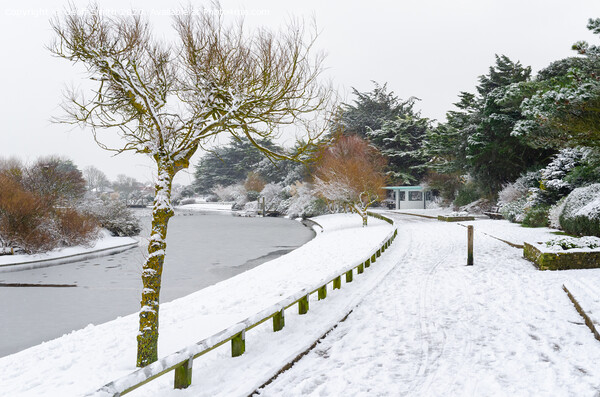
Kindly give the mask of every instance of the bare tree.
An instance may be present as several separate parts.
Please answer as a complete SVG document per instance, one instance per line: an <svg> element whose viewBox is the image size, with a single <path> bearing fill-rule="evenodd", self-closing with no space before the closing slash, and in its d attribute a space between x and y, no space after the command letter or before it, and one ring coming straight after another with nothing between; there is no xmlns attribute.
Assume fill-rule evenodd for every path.
<svg viewBox="0 0 600 397"><path fill-rule="evenodd" d="M83 173L84 178L87 184L87 189L90 191L95 191L100 192L104 188L109 187L110 183L105 173L96 167L94 166L89 166L84 168Z"/></svg>
<svg viewBox="0 0 600 397"><path fill-rule="evenodd" d="M174 176L180 171L189 167L191 156L212 138L224 132L237 137L246 137L272 160L290 158L284 153L276 153L258 143L261 138L274 138L281 125L314 126L315 112L327 109L332 96L331 88L318 82L323 60L323 55L312 56L315 34L307 35L302 23L294 22L278 33L262 29L251 32L244 31L242 22L233 25L225 24L219 3L213 3L213 9L188 10L175 18L175 26L180 40L177 45L169 46L152 38L148 23L139 16L109 17L102 15L94 5L83 13L72 7L64 17L58 17L51 22L57 39L49 48L56 56L85 65L95 88L91 99L71 91L64 106L67 116L60 121L90 126L96 140L102 147L120 152L129 150L150 156L156 164L156 179L152 226L147 258L142 271L143 289L141 303L137 366L144 366L157 360L159 296L165 252L168 221L173 214L171 203L171 187ZM98 131L105 129L117 130L125 143L120 148L108 148L99 138ZM305 141L311 143L319 134L309 134Z"/></svg>
<svg viewBox="0 0 600 397"><path fill-rule="evenodd" d="M370 206L385 196L384 187L386 183L384 169L386 164L385 160L377 150L368 144L368 142L355 135L347 136L340 135L331 146L324 148L317 163L314 175L314 186L316 193L329 202L338 206L349 207L360 215L363 221L363 226L367 226L367 211Z"/></svg>

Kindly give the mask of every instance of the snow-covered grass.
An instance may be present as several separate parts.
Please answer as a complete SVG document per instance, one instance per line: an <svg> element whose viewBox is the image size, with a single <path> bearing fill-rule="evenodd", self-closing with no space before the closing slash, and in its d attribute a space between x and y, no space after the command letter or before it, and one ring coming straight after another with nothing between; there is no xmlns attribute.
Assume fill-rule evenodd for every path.
<svg viewBox="0 0 600 397"><path fill-rule="evenodd" d="M477 232L489 235L516 245L523 245L524 242L531 242L546 241L557 237L555 233L559 230L544 227L536 228L531 228L523 227L519 224L510 222L505 220L478 219L473 221L467 221L459 222L460 225L473 225L477 237Z"/></svg>
<svg viewBox="0 0 600 397"><path fill-rule="evenodd" d="M284 256L186 297L161 305L159 351L163 357L214 334L240 321L298 291L321 280L325 276L361 258L383 240L394 229L388 223L371 218L369 227L363 228L358 215L328 215L316 219L325 230L304 246ZM90 326L57 339L0 359L0 395L18 396L23 395L80 395L94 390L107 383L135 370L136 335L138 322L137 313L97 326ZM157 381L142 389L139 395L145 395L162 385ZM228 371L226 367L222 372L214 372L215 377L225 378ZM249 340L254 330L247 337L247 350L254 348ZM228 355L227 346L215 354ZM165 380L172 388L172 376L167 376ZM329 322L334 323L340 319L332 317ZM214 390L220 390L223 384L219 383ZM197 365L201 366L204 358Z"/></svg>
<svg viewBox="0 0 600 397"><path fill-rule="evenodd" d="M83 246L67 247L58 249L45 253L28 255L26 254L8 255L0 256L0 272L7 271L13 271L50 266L82 260L89 258L111 254L130 248L138 244L138 240L130 237L114 237L106 230L100 231L100 238L92 245L88 247Z"/></svg>

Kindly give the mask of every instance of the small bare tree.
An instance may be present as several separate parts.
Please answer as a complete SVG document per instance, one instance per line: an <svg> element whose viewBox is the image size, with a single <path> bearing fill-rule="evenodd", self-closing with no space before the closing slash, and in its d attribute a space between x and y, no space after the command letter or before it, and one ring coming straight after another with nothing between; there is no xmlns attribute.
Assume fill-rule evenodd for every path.
<svg viewBox="0 0 600 397"><path fill-rule="evenodd" d="M105 173L96 167L94 166L88 166L83 169L83 175L85 180L87 184L87 189L90 191L100 192L104 188L109 187L110 183Z"/></svg>
<svg viewBox="0 0 600 397"><path fill-rule="evenodd" d="M336 205L350 208L361 216L363 221L363 226L367 226L367 211L370 206L385 196L384 187L386 183L384 169L386 164L385 160L377 150L368 144L368 142L355 135L347 136L340 135L332 145L323 149L314 171L314 187L317 194L327 201Z"/></svg>
<svg viewBox="0 0 600 397"><path fill-rule="evenodd" d="M318 81L322 67L323 55L312 56L312 48L316 35L307 35L302 23L292 23L279 33L262 29L246 33L241 22L231 25L224 22L219 3L212 3L212 9L183 10L173 21L180 40L171 47L152 38L148 22L138 15L105 17L95 5L81 13L73 7L62 17L57 17L51 23L57 38L50 48L54 55L85 66L95 87L91 98L71 91L63 107L67 116L59 121L90 127L96 140L101 147L119 152L132 151L150 156L156 164L156 178L152 225L147 257L142 274L143 289L141 303L137 366L144 366L157 360L159 297L165 252L168 221L173 214L171 203L171 188L174 175L188 167L195 152L218 134L228 133L238 138L246 137L271 160L290 158L284 153L276 153L258 143L261 138L274 138L282 125L314 126L314 114L327 108L332 97L332 89ZM98 130L117 130L125 143L120 148L109 148L99 139ZM310 144L319 134L309 134L306 140Z"/></svg>

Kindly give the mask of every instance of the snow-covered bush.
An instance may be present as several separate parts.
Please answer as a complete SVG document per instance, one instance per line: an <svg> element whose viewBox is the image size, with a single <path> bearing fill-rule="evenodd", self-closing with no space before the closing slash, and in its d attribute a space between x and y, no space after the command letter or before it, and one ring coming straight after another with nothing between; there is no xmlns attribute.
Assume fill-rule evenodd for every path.
<svg viewBox="0 0 600 397"><path fill-rule="evenodd" d="M522 223L525 218L526 212L534 207L538 204L537 197L540 175L539 171L528 172L519 177L515 182L511 183L505 184L503 188L498 194L498 204L500 211L504 218L512 222Z"/></svg>
<svg viewBox="0 0 600 397"><path fill-rule="evenodd" d="M89 243L97 238L97 224L94 220L79 213L75 210L67 207L55 208L52 201L34 191L28 191L16 178L0 173L0 243L3 247L19 250L29 254L48 251L63 246L69 246Z"/></svg>
<svg viewBox="0 0 600 397"><path fill-rule="evenodd" d="M186 199L182 199L179 203L179 205L185 205L194 204L196 203L196 199L192 198L184 198Z"/></svg>
<svg viewBox="0 0 600 397"><path fill-rule="evenodd" d="M498 193L498 203L500 206L520 200L526 197L529 192L530 186L528 186L523 178L519 178L514 182L503 185L503 189Z"/></svg>
<svg viewBox="0 0 600 397"><path fill-rule="evenodd" d="M274 183L270 183L265 185L259 195L265 199L265 206L267 211L278 211L281 204L284 199L283 187L279 184Z"/></svg>
<svg viewBox="0 0 600 397"><path fill-rule="evenodd" d="M83 214L71 208L57 210L57 224L60 235L61 245L64 246L71 246L82 245L86 246L97 240L99 230L97 220L88 214Z"/></svg>
<svg viewBox="0 0 600 397"><path fill-rule="evenodd" d="M217 195L221 201L226 201L228 202L233 201L232 209L237 210L241 210L248 201L246 189L243 184L236 184L224 187L218 184L213 190L213 193Z"/></svg>
<svg viewBox="0 0 600 397"><path fill-rule="evenodd" d="M549 248L553 250L585 249L595 249L600 247L600 238L592 236L588 236L577 238L566 236L564 237L555 238L546 242L545 245Z"/></svg>
<svg viewBox="0 0 600 397"><path fill-rule="evenodd" d="M529 208L525 208L522 225L526 227L544 227L548 226L548 218L549 206L541 204Z"/></svg>
<svg viewBox="0 0 600 397"><path fill-rule="evenodd" d="M81 205L80 212L87 214L96 219L100 226L110 231L113 236L134 236L139 234L141 230L139 219L134 214L121 200L99 199L89 199Z"/></svg>
<svg viewBox="0 0 600 397"><path fill-rule="evenodd" d="M473 202L481 198L481 194L478 189L474 182L469 181L460 187L453 203L455 207L459 207L464 206Z"/></svg>
<svg viewBox="0 0 600 397"><path fill-rule="evenodd" d="M559 219L561 226L568 234L600 236L600 183L584 187L578 188L572 191L566 199L564 207Z"/></svg>
<svg viewBox="0 0 600 397"><path fill-rule="evenodd" d="M487 211L491 211L491 203L486 199L482 198L463 206L459 207L458 211L473 214L482 214Z"/></svg>
<svg viewBox="0 0 600 397"><path fill-rule="evenodd" d="M541 202L552 204L568 194L575 187L567 181L567 177L570 171L580 164L585 159L588 151L580 148L565 148L560 151L546 167L540 170L540 176L541 178L539 191L535 191L537 195L536 199Z"/></svg>
<svg viewBox="0 0 600 397"><path fill-rule="evenodd" d="M299 217L305 218L324 214L328 212L326 203L315 195L308 183L301 183L299 182L286 189L290 197L286 200L282 201L280 208L284 210L279 212L285 213L292 218Z"/></svg>
<svg viewBox="0 0 600 397"><path fill-rule="evenodd" d="M259 208L260 207L258 201L252 201L245 203L242 210L244 214L249 215L254 215L258 214Z"/></svg>
<svg viewBox="0 0 600 397"><path fill-rule="evenodd" d="M500 212L504 218L510 221L510 222L514 222L519 223L523 221L525 210L527 203L527 198L521 198L521 199L507 203L504 203L500 208Z"/></svg>

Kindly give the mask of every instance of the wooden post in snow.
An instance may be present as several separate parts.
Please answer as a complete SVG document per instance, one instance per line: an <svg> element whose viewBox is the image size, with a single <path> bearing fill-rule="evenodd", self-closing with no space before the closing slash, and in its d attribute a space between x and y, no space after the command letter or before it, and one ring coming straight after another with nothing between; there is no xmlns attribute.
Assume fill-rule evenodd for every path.
<svg viewBox="0 0 600 397"><path fill-rule="evenodd" d="M467 266L472 266L474 261L473 260L473 238L474 232L473 227L474 226L470 225L467 227L468 235L468 245L467 262Z"/></svg>
<svg viewBox="0 0 600 397"><path fill-rule="evenodd" d="M185 361L179 366L175 368L174 383L174 389L184 389L190 386L192 381L192 369L193 357L191 357Z"/></svg>

